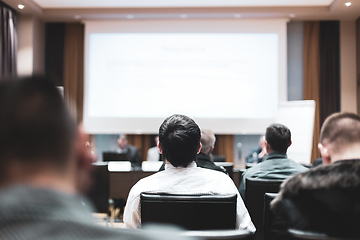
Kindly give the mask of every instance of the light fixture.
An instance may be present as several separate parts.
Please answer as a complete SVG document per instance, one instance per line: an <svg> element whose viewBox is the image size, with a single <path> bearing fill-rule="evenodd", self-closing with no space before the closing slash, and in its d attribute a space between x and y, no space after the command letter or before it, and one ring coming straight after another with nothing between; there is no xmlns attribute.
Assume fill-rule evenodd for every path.
<svg viewBox="0 0 360 240"><path fill-rule="evenodd" d="M347 2L344 4L348 7L351 6L352 3L351 2Z"/></svg>
<svg viewBox="0 0 360 240"><path fill-rule="evenodd" d="M133 19L134 17L134 15L127 15L126 18L129 19Z"/></svg>
<svg viewBox="0 0 360 240"><path fill-rule="evenodd" d="M76 19L80 19L82 17L79 15L75 15L74 18Z"/></svg>
<svg viewBox="0 0 360 240"><path fill-rule="evenodd" d="M182 14L181 16L180 14L180 18L184 19L188 17L186 14Z"/></svg>
<svg viewBox="0 0 360 240"><path fill-rule="evenodd" d="M241 18L241 14L234 14L234 18Z"/></svg>
<svg viewBox="0 0 360 240"><path fill-rule="evenodd" d="M293 18L297 15L293 14L289 14L290 19L291 18Z"/></svg>
<svg viewBox="0 0 360 240"><path fill-rule="evenodd" d="M19 9L23 9L25 6L23 4L19 4L18 7Z"/></svg>

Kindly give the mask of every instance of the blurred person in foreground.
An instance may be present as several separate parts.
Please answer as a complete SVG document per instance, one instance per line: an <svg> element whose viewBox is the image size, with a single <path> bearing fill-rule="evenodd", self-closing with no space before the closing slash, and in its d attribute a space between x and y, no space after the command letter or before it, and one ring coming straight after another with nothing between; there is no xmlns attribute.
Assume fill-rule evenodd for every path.
<svg viewBox="0 0 360 240"><path fill-rule="evenodd" d="M255 229L249 214L231 178L221 172L203 168L197 167L195 162L197 153L198 154L202 146L200 142L201 133L199 127L194 120L186 116L175 114L165 119L159 129L159 139L158 148L163 157L166 161L165 170L154 174L139 181L133 186L129 194L124 214L124 227L129 228L138 228L141 226L140 199L140 192L157 192L175 194L194 194L198 195L205 194L237 194L236 229L246 229L254 233Z"/></svg>
<svg viewBox="0 0 360 240"><path fill-rule="evenodd" d="M85 191L89 186L93 158L86 145L85 133L78 129L74 120L71 116L59 92L49 79L37 77L33 77L25 79L16 79L0 83L0 207L0 239L97 239L162 239L161 234L143 233L133 231L104 228L92 222L91 209L90 204L78 192Z"/></svg>
<svg viewBox="0 0 360 240"><path fill-rule="evenodd" d="M265 142L266 150L268 154L264 157L262 162L248 169L243 173L239 188L239 191L244 201L245 200L246 178L272 179L281 180L286 179L295 174L309 170L307 168L296 162L294 160L288 159L287 155L287 151L288 147L292 144L291 137L291 133L289 129L285 126L281 124L271 124L266 130L265 138Z"/></svg>
<svg viewBox="0 0 360 240"><path fill-rule="evenodd" d="M272 235L272 239L289 239L286 232L290 228L319 232L324 233L333 237L360 239L360 233L359 229L360 223L360 117L353 113L335 113L328 117L323 124L320 134L320 142L318 145L323 161L324 165L312 169L307 172L297 175L282 184L280 193L271 204L271 206L275 214L275 218Z"/></svg>

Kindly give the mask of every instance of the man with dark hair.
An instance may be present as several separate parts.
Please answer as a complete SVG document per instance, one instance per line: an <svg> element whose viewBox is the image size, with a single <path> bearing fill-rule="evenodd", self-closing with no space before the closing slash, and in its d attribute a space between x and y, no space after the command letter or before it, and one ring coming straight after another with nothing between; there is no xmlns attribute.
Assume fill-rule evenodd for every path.
<svg viewBox="0 0 360 240"><path fill-rule="evenodd" d="M82 202L78 191L87 189L92 166L92 157L90 151L85 145L85 134L78 129L66 106L60 93L49 79L37 77L24 79L19 79L0 83L0 90L0 216L0 239L94 239L160 239L169 239L169 235L163 237L159 234L145 233L123 230L123 231L101 227L91 221L91 207L85 198Z"/></svg>
<svg viewBox="0 0 360 240"><path fill-rule="evenodd" d="M215 136L211 130L207 129L201 129L201 137L200 141L202 146L200 152L197 154L195 162L198 167L210 169L222 172L226 174L228 174L227 173L226 169L221 166L217 166L211 159L211 154L214 148L215 143L216 139ZM163 171L165 168L165 161L160 168L159 171Z"/></svg>
<svg viewBox="0 0 360 240"><path fill-rule="evenodd" d="M318 146L324 162L324 166L319 166L307 172L297 175L290 179L282 185L279 195L271 204L272 208L276 215L274 228L276 229L273 233L274 239L288 239L286 232L288 228L313 231L324 233L330 236L339 237L347 237L356 239L360 239L360 232L359 232L360 220L360 118L358 115L351 113L335 113L326 119L322 127L320 134L320 142Z"/></svg>
<svg viewBox="0 0 360 240"><path fill-rule="evenodd" d="M291 133L289 129L285 126L280 124L271 124L266 130L265 138L266 138L265 142L266 150L268 154L264 157L262 162L250 168L243 173L242 180L239 187L239 191L243 199L245 200L245 188L246 178L276 179L283 180L297 173L303 172L309 170L300 164L299 164L292 160L287 158L287 148L292 144L291 137Z"/></svg>
<svg viewBox="0 0 360 240"><path fill-rule="evenodd" d="M141 180L133 186L129 194L123 220L125 228L137 228L141 226L140 205L140 192L156 192L176 194L194 194L198 195L207 194L238 194L237 203L237 221L236 225L238 229L247 229L254 232L255 228L251 221L249 214L232 180L226 175L220 172L197 167L195 162L197 153L199 153L201 148L200 138L201 133L199 128L195 121L188 117L183 115L172 115L164 120L159 129L159 141L158 146L159 150L166 162L165 170L154 174Z"/></svg>

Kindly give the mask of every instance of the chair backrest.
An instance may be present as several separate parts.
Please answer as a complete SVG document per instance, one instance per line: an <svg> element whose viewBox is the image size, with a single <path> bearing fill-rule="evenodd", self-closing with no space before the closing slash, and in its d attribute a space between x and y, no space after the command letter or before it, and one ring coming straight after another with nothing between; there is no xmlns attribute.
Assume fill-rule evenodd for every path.
<svg viewBox="0 0 360 240"><path fill-rule="evenodd" d="M222 195L178 195L151 193L141 193L141 220L142 224L151 223L164 223L177 225L188 230L208 230L231 229L235 229L236 225L236 210L237 194Z"/></svg>
<svg viewBox="0 0 360 240"><path fill-rule="evenodd" d="M264 232L263 223L264 201L264 193L279 193L280 186L283 180L260 179L252 178L247 178L246 181L245 200L245 204L248 210L252 220L257 230L255 234L255 239L263 239Z"/></svg>
<svg viewBox="0 0 360 240"><path fill-rule="evenodd" d="M127 155L125 153L109 152L103 152L102 154L103 160L104 162L111 161L128 161L127 159Z"/></svg>
<svg viewBox="0 0 360 240"><path fill-rule="evenodd" d="M206 231L187 231L181 232L181 236L189 237L193 237L198 239L211 240L251 240L253 239L253 235L250 231L246 230L208 230Z"/></svg>
<svg viewBox="0 0 360 240"><path fill-rule="evenodd" d="M93 203L98 213L108 213L109 211L109 177L108 164L106 163L100 163L96 164L92 164L94 165L94 170L93 175L94 183L87 196Z"/></svg>
<svg viewBox="0 0 360 240"><path fill-rule="evenodd" d="M265 193L264 196L264 210L263 217L264 235L264 240L269 240L271 236L271 232L273 223L274 215L270 208L270 204L273 199L279 194L275 193Z"/></svg>
<svg viewBox="0 0 360 240"><path fill-rule="evenodd" d="M289 239L298 240L355 240L355 238L351 238L335 237L330 237L326 235L327 234L313 232L300 230L293 229L289 229L288 231L289 235Z"/></svg>

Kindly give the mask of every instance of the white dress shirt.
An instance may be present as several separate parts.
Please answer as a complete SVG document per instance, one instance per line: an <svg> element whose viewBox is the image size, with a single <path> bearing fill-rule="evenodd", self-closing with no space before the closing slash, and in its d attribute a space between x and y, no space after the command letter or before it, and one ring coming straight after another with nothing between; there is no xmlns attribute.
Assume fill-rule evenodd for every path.
<svg viewBox="0 0 360 240"><path fill-rule="evenodd" d="M178 167L174 167L170 164L166 164L165 171L162 171L140 180L133 186L129 194L125 208L123 220L124 222L124 228L138 228L141 224L140 199L140 192L158 192L174 194L193 194L197 195L210 194L237 194L237 210L236 225L237 229L247 229L252 232L256 230L252 222L249 214L242 199L239 194L238 190L230 177L221 172L197 167L195 162L192 162L188 167L184 168Z"/></svg>
<svg viewBox="0 0 360 240"><path fill-rule="evenodd" d="M149 147L147 154L147 161L159 161L160 157L160 155L159 150L157 146L154 147L150 148Z"/></svg>

